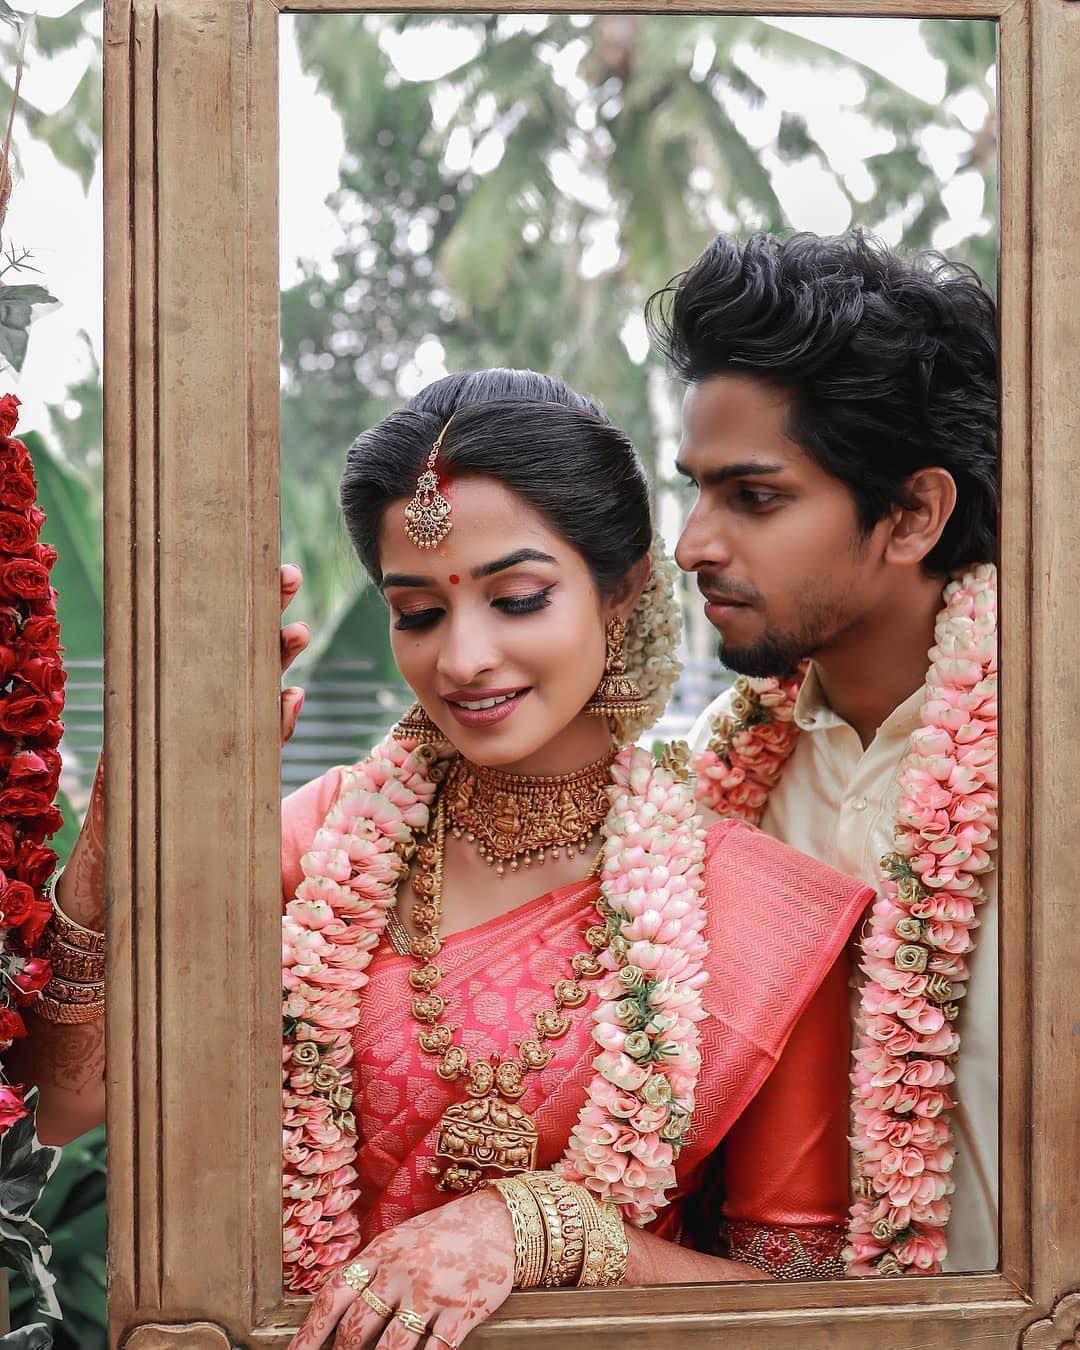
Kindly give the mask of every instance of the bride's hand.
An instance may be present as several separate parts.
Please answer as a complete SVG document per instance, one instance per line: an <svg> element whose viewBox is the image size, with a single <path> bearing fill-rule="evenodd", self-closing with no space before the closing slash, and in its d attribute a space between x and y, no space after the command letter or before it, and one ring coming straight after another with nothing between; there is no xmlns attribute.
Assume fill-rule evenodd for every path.
<svg viewBox="0 0 1080 1350"><path fill-rule="evenodd" d="M310 640L310 629L306 623L296 622L282 626L280 633L281 668L283 674L307 646ZM280 704L281 728L281 740L282 746L292 737L304 699L304 690L298 687L290 687L282 690ZM285 610L298 593L302 580L300 568L292 564L284 564L280 569L281 613Z"/></svg>
<svg viewBox="0 0 1080 1350"><path fill-rule="evenodd" d="M459 1346L469 1332L499 1308L511 1291L515 1261L514 1233L506 1205L495 1192L484 1189L417 1216L380 1235L349 1263L371 1275L365 1290L377 1305L373 1307L336 1271L321 1289L304 1324L290 1343L289 1350L318 1350L335 1329L334 1350L441 1350ZM411 1331L398 1315L403 1310L416 1314L427 1330Z"/></svg>

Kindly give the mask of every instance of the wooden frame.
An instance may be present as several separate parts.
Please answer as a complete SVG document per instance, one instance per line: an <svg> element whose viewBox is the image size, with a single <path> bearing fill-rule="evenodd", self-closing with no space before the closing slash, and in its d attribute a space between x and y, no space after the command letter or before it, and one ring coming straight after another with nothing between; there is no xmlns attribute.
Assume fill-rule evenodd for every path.
<svg viewBox="0 0 1080 1350"><path fill-rule="evenodd" d="M108 0L106 8L106 536L109 895L110 1345L139 1349L285 1345L304 1304L282 1300L279 1267L278 933L266 914L278 892L276 699L277 491L276 24L273 0ZM1080 1013L1074 855L1079 823L1075 744L1080 732L1080 538L1080 480L1074 466L1080 307L1070 287L1080 249L1080 2L1061 0L680 0L678 10L984 17L1000 20L1002 217L1004 782L1002 1256L1000 1273L910 1280L517 1295L468 1344L517 1348L568 1339L588 1347L650 1346L855 1348L873 1344L1049 1350L1079 1344L1080 1200ZM501 6L458 0L455 9L581 9L579 0L530 0ZM296 10L364 8L331 0L298 0ZM613 9L660 9L664 0L620 0ZM400 0L392 8L447 8L436 0Z"/></svg>

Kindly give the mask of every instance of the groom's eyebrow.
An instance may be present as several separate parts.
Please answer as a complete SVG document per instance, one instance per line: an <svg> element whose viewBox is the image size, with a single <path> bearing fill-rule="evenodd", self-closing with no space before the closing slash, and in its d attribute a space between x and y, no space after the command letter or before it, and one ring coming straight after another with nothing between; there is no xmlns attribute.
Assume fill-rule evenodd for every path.
<svg viewBox="0 0 1080 1350"><path fill-rule="evenodd" d="M718 486L737 478L764 476L782 473L787 466L783 464L764 460L755 460L742 462L713 469L705 469L697 474L681 462L677 461L675 467L679 474L697 482L700 486Z"/></svg>

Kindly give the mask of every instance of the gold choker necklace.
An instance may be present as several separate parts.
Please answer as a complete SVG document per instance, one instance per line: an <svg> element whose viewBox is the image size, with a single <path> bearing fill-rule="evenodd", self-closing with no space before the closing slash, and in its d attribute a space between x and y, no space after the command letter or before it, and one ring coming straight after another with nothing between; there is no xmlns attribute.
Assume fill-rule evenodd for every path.
<svg viewBox="0 0 1080 1350"><path fill-rule="evenodd" d="M600 759L568 775L535 776L510 774L490 767L476 766L459 757L451 766L442 791L453 836L474 842L485 861L501 876L507 868L516 872L520 864L544 863L549 852L558 859L561 850L583 854L609 811L608 790L616 748Z"/></svg>

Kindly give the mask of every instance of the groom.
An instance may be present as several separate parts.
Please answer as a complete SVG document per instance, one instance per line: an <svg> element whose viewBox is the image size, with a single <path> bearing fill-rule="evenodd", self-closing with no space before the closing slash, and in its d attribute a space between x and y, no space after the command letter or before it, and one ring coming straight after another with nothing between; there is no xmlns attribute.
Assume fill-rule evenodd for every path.
<svg viewBox="0 0 1080 1350"><path fill-rule="evenodd" d="M882 890L881 858L893 850L901 765L923 716L928 658L947 580L996 557L997 451L996 329L994 304L973 274L939 260L901 256L854 231L838 238L754 236L743 244L721 234L687 272L649 300L647 316L653 341L687 385L678 466L697 494L675 554L682 569L695 574L728 669L750 677L783 677L810 660L794 705L790 736L773 744L794 745L763 805L749 812L768 833ZM946 1270L991 1269L998 1263L998 1171L996 873L979 876L984 895L966 998L946 1010L960 1036L951 1124L954 1188ZM692 732L692 749L727 753L722 717L732 712L731 690L707 708ZM853 1010L859 1005L852 960Z"/></svg>

